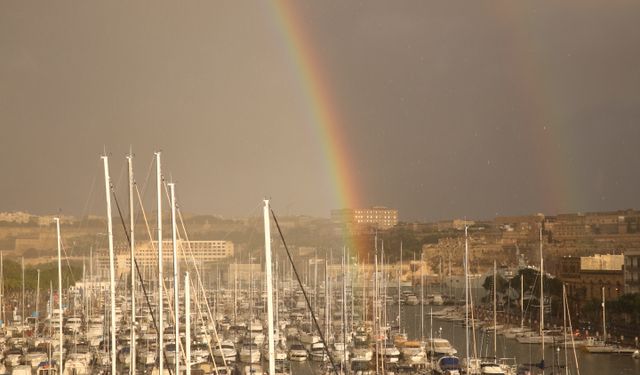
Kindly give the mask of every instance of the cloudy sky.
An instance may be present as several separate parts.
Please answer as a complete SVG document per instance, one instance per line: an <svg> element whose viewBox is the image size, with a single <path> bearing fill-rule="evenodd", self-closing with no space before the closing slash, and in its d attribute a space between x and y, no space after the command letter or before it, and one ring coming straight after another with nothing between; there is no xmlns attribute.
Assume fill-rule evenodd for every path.
<svg viewBox="0 0 640 375"><path fill-rule="evenodd" d="M4 1L0 3L0 210L25 210L35 213L61 212L76 215L104 212L101 153L111 154L111 177L124 195L124 155L133 147L137 178L150 207L153 197L151 166L154 150L162 150L165 176L175 181L183 211L237 217L256 214L262 198L268 195L280 212L324 216L341 204L341 183L333 174L334 164L320 127L328 125L314 120L315 94L304 78L305 65L296 56L306 56L318 70L338 123L328 144L339 144L353 189L361 205L383 205L399 208L401 220L428 220L458 217L485 218L508 214L568 212L640 208L640 3L635 1L332 1L277 3L257 1L139 2L58 2Z"/></svg>

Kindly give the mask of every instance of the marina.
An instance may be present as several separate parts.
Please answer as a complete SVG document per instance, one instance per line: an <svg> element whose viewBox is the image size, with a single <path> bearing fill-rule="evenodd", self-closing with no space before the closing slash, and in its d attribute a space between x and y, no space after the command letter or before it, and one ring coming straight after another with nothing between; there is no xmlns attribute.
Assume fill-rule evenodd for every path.
<svg viewBox="0 0 640 375"><path fill-rule="evenodd" d="M640 8L640 1L537 1L311 0L147 2L6 0L0 2L0 342L0 375L640 375Z"/></svg>
<svg viewBox="0 0 640 375"><path fill-rule="evenodd" d="M299 271L269 200L263 200L263 245L262 264L255 263L256 271L239 280L237 265L224 283L220 277L204 279L202 265L196 260L176 200L176 184L164 182L159 151L155 156L156 188L156 232L147 231L150 241L156 235L157 259L155 271L142 273L136 259L135 209L136 199L132 157L127 157L128 177L129 231L120 206L116 206L130 251L128 277L115 278L114 235L112 201L119 202L110 180L108 156L103 156L105 201L107 209L108 275L93 276L93 258L77 283L63 289L63 231L58 218L54 219L58 251L57 288L51 283L45 301L41 302L39 278L34 311L29 311L24 296L24 263L22 301L2 327L2 374L22 375L37 374L234 374L238 375L387 374L567 374L636 373L640 368L640 350L606 341L606 323L601 337L582 335L572 328L563 287L563 326L545 324L546 308L537 307L539 327L534 326L535 306L526 305L529 325L525 325L524 276L520 269L520 323L498 318L497 267L489 277L490 291L483 291L467 272L469 246L465 229L462 286L443 295L446 285L426 285L422 267L418 285L403 280L403 251L401 243L399 267L390 269L386 263L384 243L375 236L372 264L347 255L346 247L321 259L317 254ZM169 211L170 234L163 233L163 210ZM538 277L539 301L545 301L543 277ZM540 270L534 271L543 276L543 243L540 229ZM279 254L272 255L272 243L280 239ZM602 309L602 322L606 322L606 310ZM602 307L606 296L602 290Z"/></svg>
<svg viewBox="0 0 640 375"><path fill-rule="evenodd" d="M402 280L402 247L398 273L389 272L384 263L384 244L375 239L373 264L361 264L346 255L346 248L321 262L315 256L301 275L286 244L286 239L267 200L263 202L264 253L261 277L249 276L248 283L239 281L236 266L231 282L204 282L201 268L188 247L178 246L178 239L187 235L176 204L174 183L163 183L159 153L156 154L158 273L144 278L135 260L135 231L126 231L129 242L131 264L129 278L116 279L114 274L113 227L109 219L107 236L110 252L108 277L96 278L91 271L68 289L62 289L62 230L59 220L54 221L58 240L58 286L50 285L41 319L39 287L33 311L28 310L23 296L20 316L14 307L13 318L3 323L0 344L3 348L1 373L14 375L89 374L235 374L239 375L386 374L568 374L637 373L640 369L640 353L637 348L625 347L590 336L578 336L569 323L562 327L544 325L545 311L539 308L540 328L524 325L524 309L519 326L498 320L495 282L491 294L494 303L482 303L482 309L473 306L482 290L470 288L469 276L464 278L463 299L433 293L444 286L407 283ZM169 198L171 250L163 252L162 207L165 191ZM111 199L116 197L110 184L108 160L103 156L108 217L112 218ZM273 227L280 238L285 254L272 255ZM130 211L134 206L132 159L128 158ZM162 259L172 258L170 266L162 265ZM178 251L187 262L178 262ZM544 300L542 283L539 300ZM21 316L32 316L23 322Z"/></svg>

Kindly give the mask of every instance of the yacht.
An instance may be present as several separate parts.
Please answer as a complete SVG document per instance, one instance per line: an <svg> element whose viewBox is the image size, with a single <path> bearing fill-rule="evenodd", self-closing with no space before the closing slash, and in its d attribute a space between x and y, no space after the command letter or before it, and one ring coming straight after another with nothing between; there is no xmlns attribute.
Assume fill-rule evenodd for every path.
<svg viewBox="0 0 640 375"><path fill-rule="evenodd" d="M405 341L400 348L401 356L405 361L410 362L420 362L424 360L426 355L424 348L420 342L416 341Z"/></svg>
<svg viewBox="0 0 640 375"><path fill-rule="evenodd" d="M434 374L443 375L447 374L448 375L457 375L461 374L462 370L459 357L453 356L441 356L437 361L433 370Z"/></svg>
<svg viewBox="0 0 640 375"><path fill-rule="evenodd" d="M213 346L213 355L214 359L219 363L223 363L223 360L229 362L235 362L237 355L237 351L234 344L231 340L223 340L219 345L217 344Z"/></svg>
<svg viewBox="0 0 640 375"><path fill-rule="evenodd" d="M251 364L260 362L261 355L259 347L254 343L250 343L248 344L244 344L241 349L239 354L241 362L246 363L251 363Z"/></svg>
<svg viewBox="0 0 640 375"><path fill-rule="evenodd" d="M431 338L426 341L425 345L427 356L431 359L435 359L439 358L443 356L452 356L457 354L457 350L453 347L447 339L441 338Z"/></svg>
<svg viewBox="0 0 640 375"><path fill-rule="evenodd" d="M328 361L328 355L324 343L320 342L316 342L316 343L311 344L310 350L310 354L311 358L313 361L322 362Z"/></svg>
<svg viewBox="0 0 640 375"><path fill-rule="evenodd" d="M304 346L301 344L292 344L289 350L289 360L294 361L300 362L305 361L308 359L308 353Z"/></svg>

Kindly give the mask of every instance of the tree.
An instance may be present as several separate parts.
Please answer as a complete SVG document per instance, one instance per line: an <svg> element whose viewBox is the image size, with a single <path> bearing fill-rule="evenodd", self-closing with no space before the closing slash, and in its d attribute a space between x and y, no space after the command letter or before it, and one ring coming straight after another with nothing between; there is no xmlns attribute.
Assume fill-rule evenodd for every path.
<svg viewBox="0 0 640 375"><path fill-rule="evenodd" d="M497 292L502 294L506 293L509 286L509 282L501 275L499 273L496 277L497 282L496 286L496 290ZM486 277L484 282L483 284L483 288L488 291L492 291L493 289L494 276L492 275L487 277Z"/></svg>

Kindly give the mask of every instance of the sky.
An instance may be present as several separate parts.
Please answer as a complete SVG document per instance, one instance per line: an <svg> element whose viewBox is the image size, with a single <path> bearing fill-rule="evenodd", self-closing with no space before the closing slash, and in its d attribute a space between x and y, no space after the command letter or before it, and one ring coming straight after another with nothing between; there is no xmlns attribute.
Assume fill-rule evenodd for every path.
<svg viewBox="0 0 640 375"><path fill-rule="evenodd" d="M331 209L349 205L397 207L401 221L494 217L500 215L601 211L640 207L640 3L635 1L342 1L305 2L225 1L169 2L136 2L2 1L0 9L0 211L20 210L40 214L60 212L72 215L105 214L102 153L110 155L111 177L120 195L126 194L125 155L133 149L136 177L147 206L153 206L153 151L161 150L165 178L174 182L183 211L234 218L258 214L263 197L270 197L277 212L328 217ZM323 90L331 117L319 120L320 96L303 72L311 72Z"/></svg>

